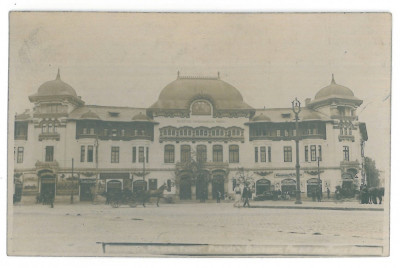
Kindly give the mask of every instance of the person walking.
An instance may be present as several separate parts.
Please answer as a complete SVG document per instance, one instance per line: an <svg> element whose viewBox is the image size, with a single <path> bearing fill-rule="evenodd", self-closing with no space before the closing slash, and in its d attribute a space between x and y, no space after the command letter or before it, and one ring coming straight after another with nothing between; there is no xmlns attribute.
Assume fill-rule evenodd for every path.
<svg viewBox="0 0 400 268"><path fill-rule="evenodd" d="M236 185L234 189L235 197L234 207L240 207L241 195L241 191L239 185Z"/></svg>
<svg viewBox="0 0 400 268"><path fill-rule="evenodd" d="M217 203L220 203L221 199L221 192L219 191L217 191L217 196L216 194L217 199Z"/></svg>
<svg viewBox="0 0 400 268"><path fill-rule="evenodd" d="M250 197L251 199L251 192L250 188L246 185L243 190L243 192L242 197L244 198L244 202L243 207L247 206L246 205L246 203L248 207L250 207L249 200Z"/></svg>
<svg viewBox="0 0 400 268"><path fill-rule="evenodd" d="M330 190L331 189L327 188L327 198L330 199Z"/></svg>

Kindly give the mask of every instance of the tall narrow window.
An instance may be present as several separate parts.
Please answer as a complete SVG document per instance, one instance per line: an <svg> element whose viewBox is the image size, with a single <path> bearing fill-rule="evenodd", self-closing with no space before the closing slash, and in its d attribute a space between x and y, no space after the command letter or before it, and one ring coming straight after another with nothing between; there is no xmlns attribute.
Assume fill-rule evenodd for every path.
<svg viewBox="0 0 400 268"><path fill-rule="evenodd" d="M278 137L281 136L281 130L279 128L277 131L277 135Z"/></svg>
<svg viewBox="0 0 400 268"><path fill-rule="evenodd" d="M309 153L308 146L305 146L305 152L304 150L305 154L305 162L308 162L309 161L309 157L308 159Z"/></svg>
<svg viewBox="0 0 400 268"><path fill-rule="evenodd" d="M85 146L81 146L81 147L80 162L84 162L85 160Z"/></svg>
<svg viewBox="0 0 400 268"><path fill-rule="evenodd" d="M181 145L181 162L189 162L190 160L190 152L191 154L190 149L191 151L190 145Z"/></svg>
<svg viewBox="0 0 400 268"><path fill-rule="evenodd" d="M266 162L266 148L265 146L261 146L260 149L260 161L262 162Z"/></svg>
<svg viewBox="0 0 400 268"><path fill-rule="evenodd" d="M318 153L319 161L322 161L322 146L320 145L318 145Z"/></svg>
<svg viewBox="0 0 400 268"><path fill-rule="evenodd" d="M52 146L46 146L45 151L45 161L48 162L52 162L54 158L54 147Z"/></svg>
<svg viewBox="0 0 400 268"><path fill-rule="evenodd" d="M93 155L94 149L92 148L95 148L91 145L89 145L87 151L87 162L93 162Z"/></svg>
<svg viewBox="0 0 400 268"><path fill-rule="evenodd" d="M257 164L258 160L258 147L253 148L255 149L254 154L255 152L255 161Z"/></svg>
<svg viewBox="0 0 400 268"><path fill-rule="evenodd" d="M284 149L284 162L292 162L292 147L290 146L285 146Z"/></svg>
<svg viewBox="0 0 400 268"><path fill-rule="evenodd" d="M237 145L230 145L229 148L229 162L232 163L239 163L239 146Z"/></svg>
<svg viewBox="0 0 400 268"><path fill-rule="evenodd" d="M343 157L344 161L349 161L349 146L343 146Z"/></svg>
<svg viewBox="0 0 400 268"><path fill-rule="evenodd" d="M272 155L271 152L271 148L272 147L268 146L268 162L271 162Z"/></svg>
<svg viewBox="0 0 400 268"><path fill-rule="evenodd" d="M150 162L149 161L149 147L146 147L146 163Z"/></svg>
<svg viewBox="0 0 400 268"><path fill-rule="evenodd" d="M310 148L311 157L311 161L315 161L317 160L316 157L316 145L311 145Z"/></svg>
<svg viewBox="0 0 400 268"><path fill-rule="evenodd" d="M111 149L111 163L119 163L119 147L113 146Z"/></svg>
<svg viewBox="0 0 400 268"><path fill-rule="evenodd" d="M197 145L196 150L196 160L197 162L201 162L203 163L207 161L207 149L206 145Z"/></svg>
<svg viewBox="0 0 400 268"><path fill-rule="evenodd" d="M23 157L24 151L24 147L18 147L17 158L17 163L23 163Z"/></svg>
<svg viewBox="0 0 400 268"><path fill-rule="evenodd" d="M174 155L175 157L174 149L174 145L165 145L164 150L164 162L167 163L174 163Z"/></svg>
<svg viewBox="0 0 400 268"><path fill-rule="evenodd" d="M43 124L42 127L42 133L46 133L47 132L47 128L46 124Z"/></svg>
<svg viewBox="0 0 400 268"><path fill-rule="evenodd" d="M48 125L48 132L50 132L48 133L53 132L54 128L53 130L53 126L50 122Z"/></svg>
<svg viewBox="0 0 400 268"><path fill-rule="evenodd" d="M222 145L214 145L213 148L213 162L223 162L223 149Z"/></svg>
<svg viewBox="0 0 400 268"><path fill-rule="evenodd" d="M144 162L144 156L145 158L144 151L144 147L140 146L142 147L139 147L139 162L142 163Z"/></svg>
<svg viewBox="0 0 400 268"><path fill-rule="evenodd" d="M132 162L135 163L136 163L136 147L132 147Z"/></svg>

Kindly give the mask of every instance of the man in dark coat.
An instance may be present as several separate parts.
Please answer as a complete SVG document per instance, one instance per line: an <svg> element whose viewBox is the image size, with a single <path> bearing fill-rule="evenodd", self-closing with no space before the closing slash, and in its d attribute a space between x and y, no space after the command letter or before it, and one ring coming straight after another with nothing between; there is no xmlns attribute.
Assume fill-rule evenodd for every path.
<svg viewBox="0 0 400 268"><path fill-rule="evenodd" d="M246 205L247 203L248 207L250 207L249 200L250 197L251 199L251 191L248 186L244 186L246 187L243 190L242 197L244 198L244 202L243 207L247 206Z"/></svg>

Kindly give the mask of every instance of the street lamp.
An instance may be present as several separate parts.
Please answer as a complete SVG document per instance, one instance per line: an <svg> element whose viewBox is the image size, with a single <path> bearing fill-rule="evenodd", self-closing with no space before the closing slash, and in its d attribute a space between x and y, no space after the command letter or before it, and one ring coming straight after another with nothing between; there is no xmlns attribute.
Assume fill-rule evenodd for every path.
<svg viewBox="0 0 400 268"><path fill-rule="evenodd" d="M299 120L298 114L299 114L301 110L300 105L301 105L296 96L296 98L292 103L292 109L295 115L295 119L296 135L295 139L296 145L296 182L297 186L296 193L296 200L295 204L302 204L301 198L300 181L300 173L299 154L299 137L298 118Z"/></svg>

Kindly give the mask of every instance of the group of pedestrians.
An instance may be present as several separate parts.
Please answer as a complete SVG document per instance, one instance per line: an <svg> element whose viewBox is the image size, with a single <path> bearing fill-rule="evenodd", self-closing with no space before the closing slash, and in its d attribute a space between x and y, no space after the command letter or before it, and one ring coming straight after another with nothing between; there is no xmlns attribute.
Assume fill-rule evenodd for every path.
<svg viewBox="0 0 400 268"><path fill-rule="evenodd" d="M252 192L249 186L247 185L244 186L243 190L241 190L240 185L236 185L234 189L235 197L234 207L241 207L241 202L243 199L243 207L250 207L250 205L249 200L250 200L252 196Z"/></svg>

